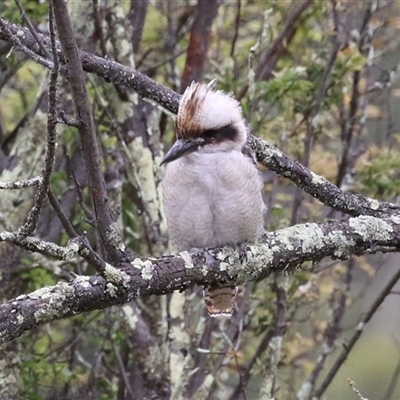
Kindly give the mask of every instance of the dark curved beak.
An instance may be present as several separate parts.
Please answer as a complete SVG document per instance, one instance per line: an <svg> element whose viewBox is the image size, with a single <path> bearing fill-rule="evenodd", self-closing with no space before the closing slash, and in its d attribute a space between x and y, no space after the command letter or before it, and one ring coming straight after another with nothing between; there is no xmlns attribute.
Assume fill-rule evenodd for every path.
<svg viewBox="0 0 400 400"><path fill-rule="evenodd" d="M160 164L160 166L167 163L174 161L183 156L196 150L200 145L204 144L204 139L200 138L196 138L190 140L180 139L176 140L173 145L164 157Z"/></svg>

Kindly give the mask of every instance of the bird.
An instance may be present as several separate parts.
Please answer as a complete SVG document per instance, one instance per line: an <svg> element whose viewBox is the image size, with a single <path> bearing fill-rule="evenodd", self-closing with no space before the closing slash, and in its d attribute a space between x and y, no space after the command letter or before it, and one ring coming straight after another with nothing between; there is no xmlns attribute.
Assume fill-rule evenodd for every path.
<svg viewBox="0 0 400 400"><path fill-rule="evenodd" d="M181 98L175 123L175 132L176 140L159 165L167 164L162 184L164 213L166 217L168 234L172 244L178 252L187 251L193 248L206 248L223 246L255 241L264 231L264 217L265 207L262 196L263 183L252 150L246 145L247 129L240 104L232 95L214 88L215 80L208 83L194 82L186 88ZM218 286L214 285L204 288L205 307L210 317L230 317L234 311L237 288L233 285L228 283Z"/></svg>

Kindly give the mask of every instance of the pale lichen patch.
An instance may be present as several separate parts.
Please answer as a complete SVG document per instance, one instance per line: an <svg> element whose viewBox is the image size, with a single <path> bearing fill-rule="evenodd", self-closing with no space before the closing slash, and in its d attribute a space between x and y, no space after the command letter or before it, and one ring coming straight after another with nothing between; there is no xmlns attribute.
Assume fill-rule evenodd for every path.
<svg viewBox="0 0 400 400"><path fill-rule="evenodd" d="M117 297L117 292L118 288L114 285L112 283L108 282L106 285L106 290L110 295L112 297Z"/></svg>
<svg viewBox="0 0 400 400"><path fill-rule="evenodd" d="M20 314L18 314L17 317L17 322L20 326L24 321L24 317Z"/></svg>
<svg viewBox="0 0 400 400"><path fill-rule="evenodd" d="M313 385L308 381L307 381L303 383L301 387L297 393L297 398L298 400L302 400L309 399L311 394L311 389L312 391Z"/></svg>
<svg viewBox="0 0 400 400"><path fill-rule="evenodd" d="M127 322L132 331L136 331L135 330L137 326L138 319L137 315L133 312L133 308L129 305L126 305L126 304L122 306L122 310L124 314L126 322Z"/></svg>
<svg viewBox="0 0 400 400"><path fill-rule="evenodd" d="M240 284L259 276L259 275L267 264L271 263L273 259L273 253L270 248L262 245L248 245L246 253L246 265L245 269L239 259L238 254L235 253L235 259L229 259L229 264L226 264L228 273L231 277L236 277L237 284Z"/></svg>
<svg viewBox="0 0 400 400"><path fill-rule="evenodd" d="M88 276L82 275L78 275L74 278L74 282L78 284L85 289L90 289L92 285L91 285L90 281L90 277Z"/></svg>
<svg viewBox="0 0 400 400"><path fill-rule="evenodd" d="M140 270L141 268L141 275L142 279L149 280L151 280L154 276L154 267L151 261L149 260L145 260L141 262ZM137 265L136 268L138 268Z"/></svg>
<svg viewBox="0 0 400 400"><path fill-rule="evenodd" d="M103 274L104 274L105 279L109 282L114 283L112 284L118 285L122 284L124 281L129 280L129 277L125 272L118 269L114 267L107 263L106 263Z"/></svg>
<svg viewBox="0 0 400 400"><path fill-rule="evenodd" d="M221 262L220 265L220 271L227 271L230 266L230 264L223 262Z"/></svg>
<svg viewBox="0 0 400 400"><path fill-rule="evenodd" d="M393 229L388 223L381 219L369 216L360 216L356 218L351 218L349 221L349 226L366 241L389 240L390 238L390 233L393 232Z"/></svg>
<svg viewBox="0 0 400 400"><path fill-rule="evenodd" d="M74 295L75 292L73 287L66 283L60 281L56 287L51 290L48 289L45 295L47 299L49 299L48 303L44 303L42 307L33 314L37 323L43 322L47 322L59 318L61 318L66 315L67 310L65 306L65 301L69 298ZM42 289L35 292L37 297ZM51 293L51 298L46 294ZM32 298L32 294L28 297Z"/></svg>
<svg viewBox="0 0 400 400"><path fill-rule="evenodd" d="M186 297L184 293L174 292L171 297L170 302L169 309L170 315L172 319L177 318L181 318L185 311L184 312L185 308Z"/></svg>
<svg viewBox="0 0 400 400"><path fill-rule="evenodd" d="M28 295L30 299L46 299L50 297L52 293L52 288L50 287L43 287L33 292Z"/></svg>
<svg viewBox="0 0 400 400"><path fill-rule="evenodd" d="M284 230L280 231L277 236L277 242L283 244L288 251L294 251L293 238L297 233L297 231L295 227L289 227Z"/></svg>
<svg viewBox="0 0 400 400"><path fill-rule="evenodd" d="M308 224L311 229L307 229L306 231L299 230L300 235L299 238L302 244L302 252L304 253L311 252L315 249L319 249L323 247L324 243L323 242L324 233L318 225L314 224Z"/></svg>
<svg viewBox="0 0 400 400"><path fill-rule="evenodd" d="M398 216L394 215L390 217L392 221L396 224L400 224L400 216Z"/></svg>
<svg viewBox="0 0 400 400"><path fill-rule="evenodd" d="M225 262L228 264L233 265L239 263L238 254L237 249L225 248L216 254L216 259L220 261Z"/></svg>
<svg viewBox="0 0 400 400"><path fill-rule="evenodd" d="M142 269L144 266L144 261L143 261L139 258L135 258L131 263L132 266L137 269Z"/></svg>
<svg viewBox="0 0 400 400"><path fill-rule="evenodd" d="M368 201L371 208L371 209L375 210L379 209L380 203L379 201L375 199L369 198Z"/></svg>
<svg viewBox="0 0 400 400"><path fill-rule="evenodd" d="M315 185L323 185L327 182L325 178L316 174L312 172L311 173L311 182Z"/></svg>
<svg viewBox="0 0 400 400"><path fill-rule="evenodd" d="M204 265L201 267L201 271L203 275L203 276L207 276L208 272L209 272L207 267L208 266Z"/></svg>
<svg viewBox="0 0 400 400"><path fill-rule="evenodd" d="M350 239L346 237L343 233L344 232L334 230L334 231L328 233L328 234L325 241L332 244L336 247L333 253L334 256L338 258L342 258L348 255L348 250L349 248L354 246L355 245L355 241L351 238Z"/></svg>
<svg viewBox="0 0 400 400"><path fill-rule="evenodd" d="M106 233L106 236L109 241L116 249L121 251L125 251L125 245L123 242L119 233L118 226L116 222L115 222L111 224L110 225Z"/></svg>
<svg viewBox="0 0 400 400"><path fill-rule="evenodd" d="M68 242L68 244L65 250L64 260L69 261L70 261L75 257L79 250L80 245L76 239L70 239Z"/></svg>
<svg viewBox="0 0 400 400"><path fill-rule="evenodd" d="M193 269L194 267L192 260L190 256L190 253L186 251L184 251L179 254L184 262L185 264L185 268L189 269Z"/></svg>

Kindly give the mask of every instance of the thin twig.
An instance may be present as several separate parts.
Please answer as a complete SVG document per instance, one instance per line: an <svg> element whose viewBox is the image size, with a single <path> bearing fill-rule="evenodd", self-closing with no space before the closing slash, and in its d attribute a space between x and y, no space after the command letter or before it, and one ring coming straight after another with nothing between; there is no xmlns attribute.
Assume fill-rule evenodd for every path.
<svg viewBox="0 0 400 400"><path fill-rule="evenodd" d="M43 206L47 198L47 193L50 187L50 183L55 161L57 142L57 113L56 109L57 105L57 83L59 68L59 64L57 52L57 47L55 35L55 28L53 18L53 12L52 5L50 2L49 15L49 23L51 46L53 57L54 68L50 72L49 86L48 93L47 143L45 159L45 164L42 173L42 180L35 195L35 202L28 214L25 224L19 228L18 233L23 237L30 235L35 229Z"/></svg>
<svg viewBox="0 0 400 400"><path fill-rule="evenodd" d="M121 375L126 388L132 400L136 398L134 391L130 383L126 369L120 353L117 347L113 341L113 348L118 364Z"/></svg>
<svg viewBox="0 0 400 400"><path fill-rule="evenodd" d="M302 163L305 167L308 167L315 136L315 120L320 112L328 85L328 79L331 73L339 51L342 45L337 35L333 46L329 60L326 67L317 91L314 104L307 125L307 133L304 142L304 153ZM291 225L297 224L301 208L304 197L304 192L298 186L295 192L295 196L291 220ZM333 12L335 13L336 2L333 2Z"/></svg>
<svg viewBox="0 0 400 400"><path fill-rule="evenodd" d="M236 44L239 34L239 29L241 17L241 0L236 0L236 7L235 24L234 35L232 40L230 53L230 57L234 58L235 52L235 48Z"/></svg>
<svg viewBox="0 0 400 400"><path fill-rule="evenodd" d="M70 221L63 210L57 198L54 194L50 188L48 195L49 201L53 208L57 216L60 220L64 228L68 235L72 238L79 238L82 245L79 252L80 254L89 264L94 266L98 272L104 271L105 262L94 252L85 236L79 236L72 225Z"/></svg>
<svg viewBox="0 0 400 400"><path fill-rule="evenodd" d="M78 202L81 208L85 215L86 221L90 225L95 227L96 226L96 222L91 212L84 202L84 198L82 189L80 183L79 183L72 165L70 157L67 155L66 157L67 161L68 169L69 167L70 176L75 186L76 191L78 196Z"/></svg>
<svg viewBox="0 0 400 400"><path fill-rule="evenodd" d="M36 30L30 20L26 14L25 10L22 6L19 0L14 0L20 12L22 19L26 24L32 35L36 40L38 44L42 50L47 59L52 60L52 56L46 47L45 47L37 34Z"/></svg>
<svg viewBox="0 0 400 400"><path fill-rule="evenodd" d="M392 289L400 279L400 268L393 276L386 285L375 300L365 315L360 321L355 331L349 341L345 344L343 344L343 349L320 386L314 391L313 396L316 398L320 398L330 384L343 363L344 363L352 349L360 337L366 325L371 319L377 310L386 298L391 292Z"/></svg>
<svg viewBox="0 0 400 400"><path fill-rule="evenodd" d="M400 358L393 373L387 390L384 397L383 396L383 400L391 400L393 397L393 393L394 393L400 378ZM392 293L393 295L393 290Z"/></svg>
<svg viewBox="0 0 400 400"><path fill-rule="evenodd" d="M308 380L303 385L303 387L310 386L308 387L314 388L316 382L325 365L328 356L332 353L335 348L335 342L341 332L341 328L340 324L346 310L347 293L349 289L354 264L354 260L352 257L348 262L344 285L342 284L342 288L337 291L335 290L332 295L332 301L333 303L338 292L339 298L335 307L332 311L333 317L324 332L323 342L321 346L322 350L317 360Z"/></svg>

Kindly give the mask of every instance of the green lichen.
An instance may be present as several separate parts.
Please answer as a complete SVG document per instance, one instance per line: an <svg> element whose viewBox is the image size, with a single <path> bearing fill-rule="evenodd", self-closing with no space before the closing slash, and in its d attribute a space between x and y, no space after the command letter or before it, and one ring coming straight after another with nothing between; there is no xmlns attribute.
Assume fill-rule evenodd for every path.
<svg viewBox="0 0 400 400"><path fill-rule="evenodd" d="M351 218L349 221L349 226L358 234L362 237L364 241L375 241L380 240L385 241L390 239L393 229L388 223L381 219L369 216L360 216L356 218Z"/></svg>
<svg viewBox="0 0 400 400"><path fill-rule="evenodd" d="M342 258L347 256L348 254L348 249L354 246L356 242L352 239L347 238L343 233L344 232L334 230L334 231L329 232L325 239L326 244L330 244L331 243L336 246L335 251L334 249L333 255L338 258Z"/></svg>
<svg viewBox="0 0 400 400"><path fill-rule="evenodd" d="M33 293L28 296L31 299L48 299L48 303L44 303L43 307L38 310L34 313L34 317L37 323L49 322L50 321L61 318L67 314L68 310L65 306L66 300L72 297L75 292L73 287L66 283L60 281L55 288L46 288L40 289Z"/></svg>

